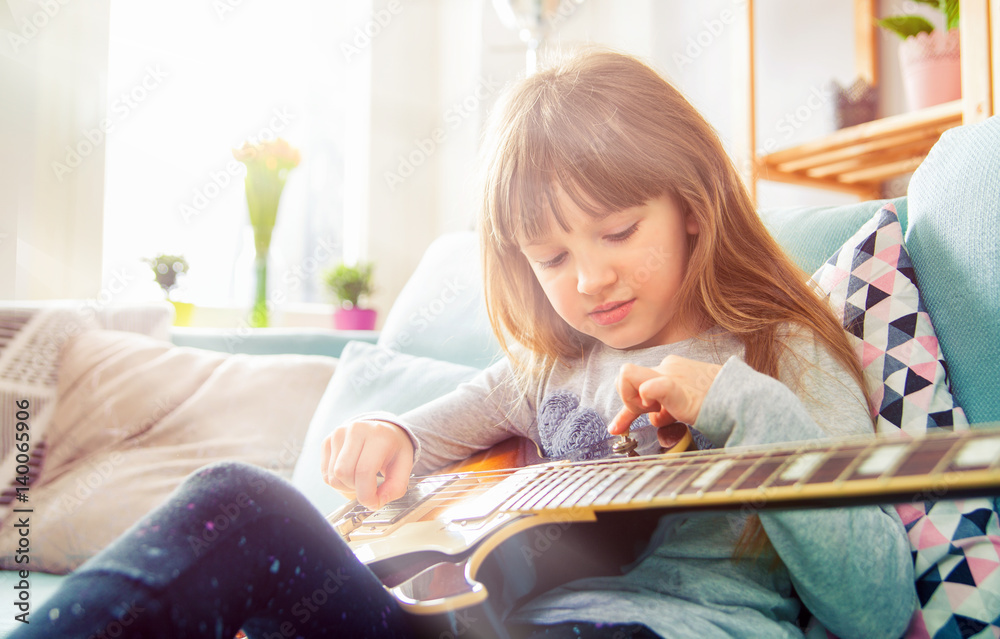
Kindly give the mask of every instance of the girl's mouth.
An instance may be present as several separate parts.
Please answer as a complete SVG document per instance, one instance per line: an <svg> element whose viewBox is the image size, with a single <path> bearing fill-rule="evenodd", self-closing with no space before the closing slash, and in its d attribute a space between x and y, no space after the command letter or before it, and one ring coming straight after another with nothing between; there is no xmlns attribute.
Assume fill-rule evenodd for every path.
<svg viewBox="0 0 1000 639"><path fill-rule="evenodd" d="M606 326L619 322L625 318L630 312L634 304L635 298L624 302L614 302L602 305L596 308L588 314L597 325Z"/></svg>

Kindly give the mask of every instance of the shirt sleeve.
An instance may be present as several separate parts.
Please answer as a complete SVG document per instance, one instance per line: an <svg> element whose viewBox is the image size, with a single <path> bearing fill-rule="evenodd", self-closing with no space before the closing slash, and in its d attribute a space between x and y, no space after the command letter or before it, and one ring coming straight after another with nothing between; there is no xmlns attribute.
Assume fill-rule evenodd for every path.
<svg viewBox="0 0 1000 639"><path fill-rule="evenodd" d="M451 462L463 459L513 436L530 436L529 430L534 423L534 412L530 396L519 392L509 360L503 359L449 393L399 416L388 413L367 414L360 417L391 422L403 428L413 441L415 453L414 473L421 474L435 470Z"/></svg>
<svg viewBox="0 0 1000 639"><path fill-rule="evenodd" d="M769 540L790 574L798 596L818 620L838 637L898 637L903 634L916 607L913 567L906 531L892 506L858 507L759 512L760 519ZM793 380L787 385L755 371L735 356L725 363L705 399L695 426L717 446L736 446L810 440L842 435L854 435L873 432L867 407L856 383L828 353L813 343L796 348L783 363L783 379Z"/></svg>

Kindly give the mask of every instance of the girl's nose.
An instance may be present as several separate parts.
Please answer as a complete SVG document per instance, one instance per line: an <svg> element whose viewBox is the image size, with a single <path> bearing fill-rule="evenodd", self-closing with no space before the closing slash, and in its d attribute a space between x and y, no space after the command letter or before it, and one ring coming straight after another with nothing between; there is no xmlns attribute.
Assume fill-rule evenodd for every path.
<svg viewBox="0 0 1000 639"><path fill-rule="evenodd" d="M599 259L589 258L583 258L578 263L578 276L577 288L579 293L586 295L594 295L600 292L617 281L617 275L614 269L608 262Z"/></svg>

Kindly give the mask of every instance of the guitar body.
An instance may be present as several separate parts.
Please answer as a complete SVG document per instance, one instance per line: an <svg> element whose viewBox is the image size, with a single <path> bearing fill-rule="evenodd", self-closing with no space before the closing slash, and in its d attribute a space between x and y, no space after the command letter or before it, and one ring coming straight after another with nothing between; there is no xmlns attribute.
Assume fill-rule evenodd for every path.
<svg viewBox="0 0 1000 639"><path fill-rule="evenodd" d="M353 501L327 517L333 527L413 618L446 616L456 636L471 629L462 625L462 614L485 615L489 625L501 629L500 620L522 599L578 577L617 574L643 555L664 513L721 509L753 503L762 508L820 507L829 505L894 503L932 490L952 497L1000 494L1000 431L992 429L930 435L917 439L884 437L794 443L787 446L681 452L691 440L686 427L676 446L664 454L608 458L610 441L595 456L592 451L574 460L543 460L532 442L515 438L435 475L415 479L405 496L372 513ZM659 448L654 428L651 435L633 431L641 449Z"/></svg>
<svg viewBox="0 0 1000 639"><path fill-rule="evenodd" d="M511 471L541 464L557 467L581 458L612 456L612 440L562 460L543 458L534 442L518 436L446 468L425 480L436 491L434 499L403 506L405 513L374 514L354 523L350 514L361 509L354 501L328 517L361 561L373 571L407 611L420 615L437 615L484 603L489 592L514 574L522 583L513 589L522 597L583 576L613 573L632 560L646 546L659 518L644 512L615 514L615 519L633 519L627 528L635 543L623 541L621 529L611 527L591 509L580 508L548 513L503 513L492 508L499 500L488 495L485 514L472 505L497 486L497 479L511 477ZM669 450L659 446L654 428L631 433L642 449L675 453L685 450L692 441L687 427L675 429ZM448 484L435 486L434 476Z"/></svg>

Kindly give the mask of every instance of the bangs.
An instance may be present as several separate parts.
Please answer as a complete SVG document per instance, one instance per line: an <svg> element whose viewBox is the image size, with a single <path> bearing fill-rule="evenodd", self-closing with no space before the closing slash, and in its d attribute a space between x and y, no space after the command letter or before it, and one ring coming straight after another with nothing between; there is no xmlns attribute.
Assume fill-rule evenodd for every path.
<svg viewBox="0 0 1000 639"><path fill-rule="evenodd" d="M667 192L669 179L657 171L664 158L650 156L649 142L641 132L643 117L592 94L584 95L579 91L561 97L558 108L547 108L549 100L555 103L556 88L543 86L530 109L507 129L506 167L497 167L505 185L501 189L495 220L500 237L521 238L531 241L549 232L553 222L566 231L570 230L563 204L566 198L586 214L599 219L618 211L640 205Z"/></svg>

